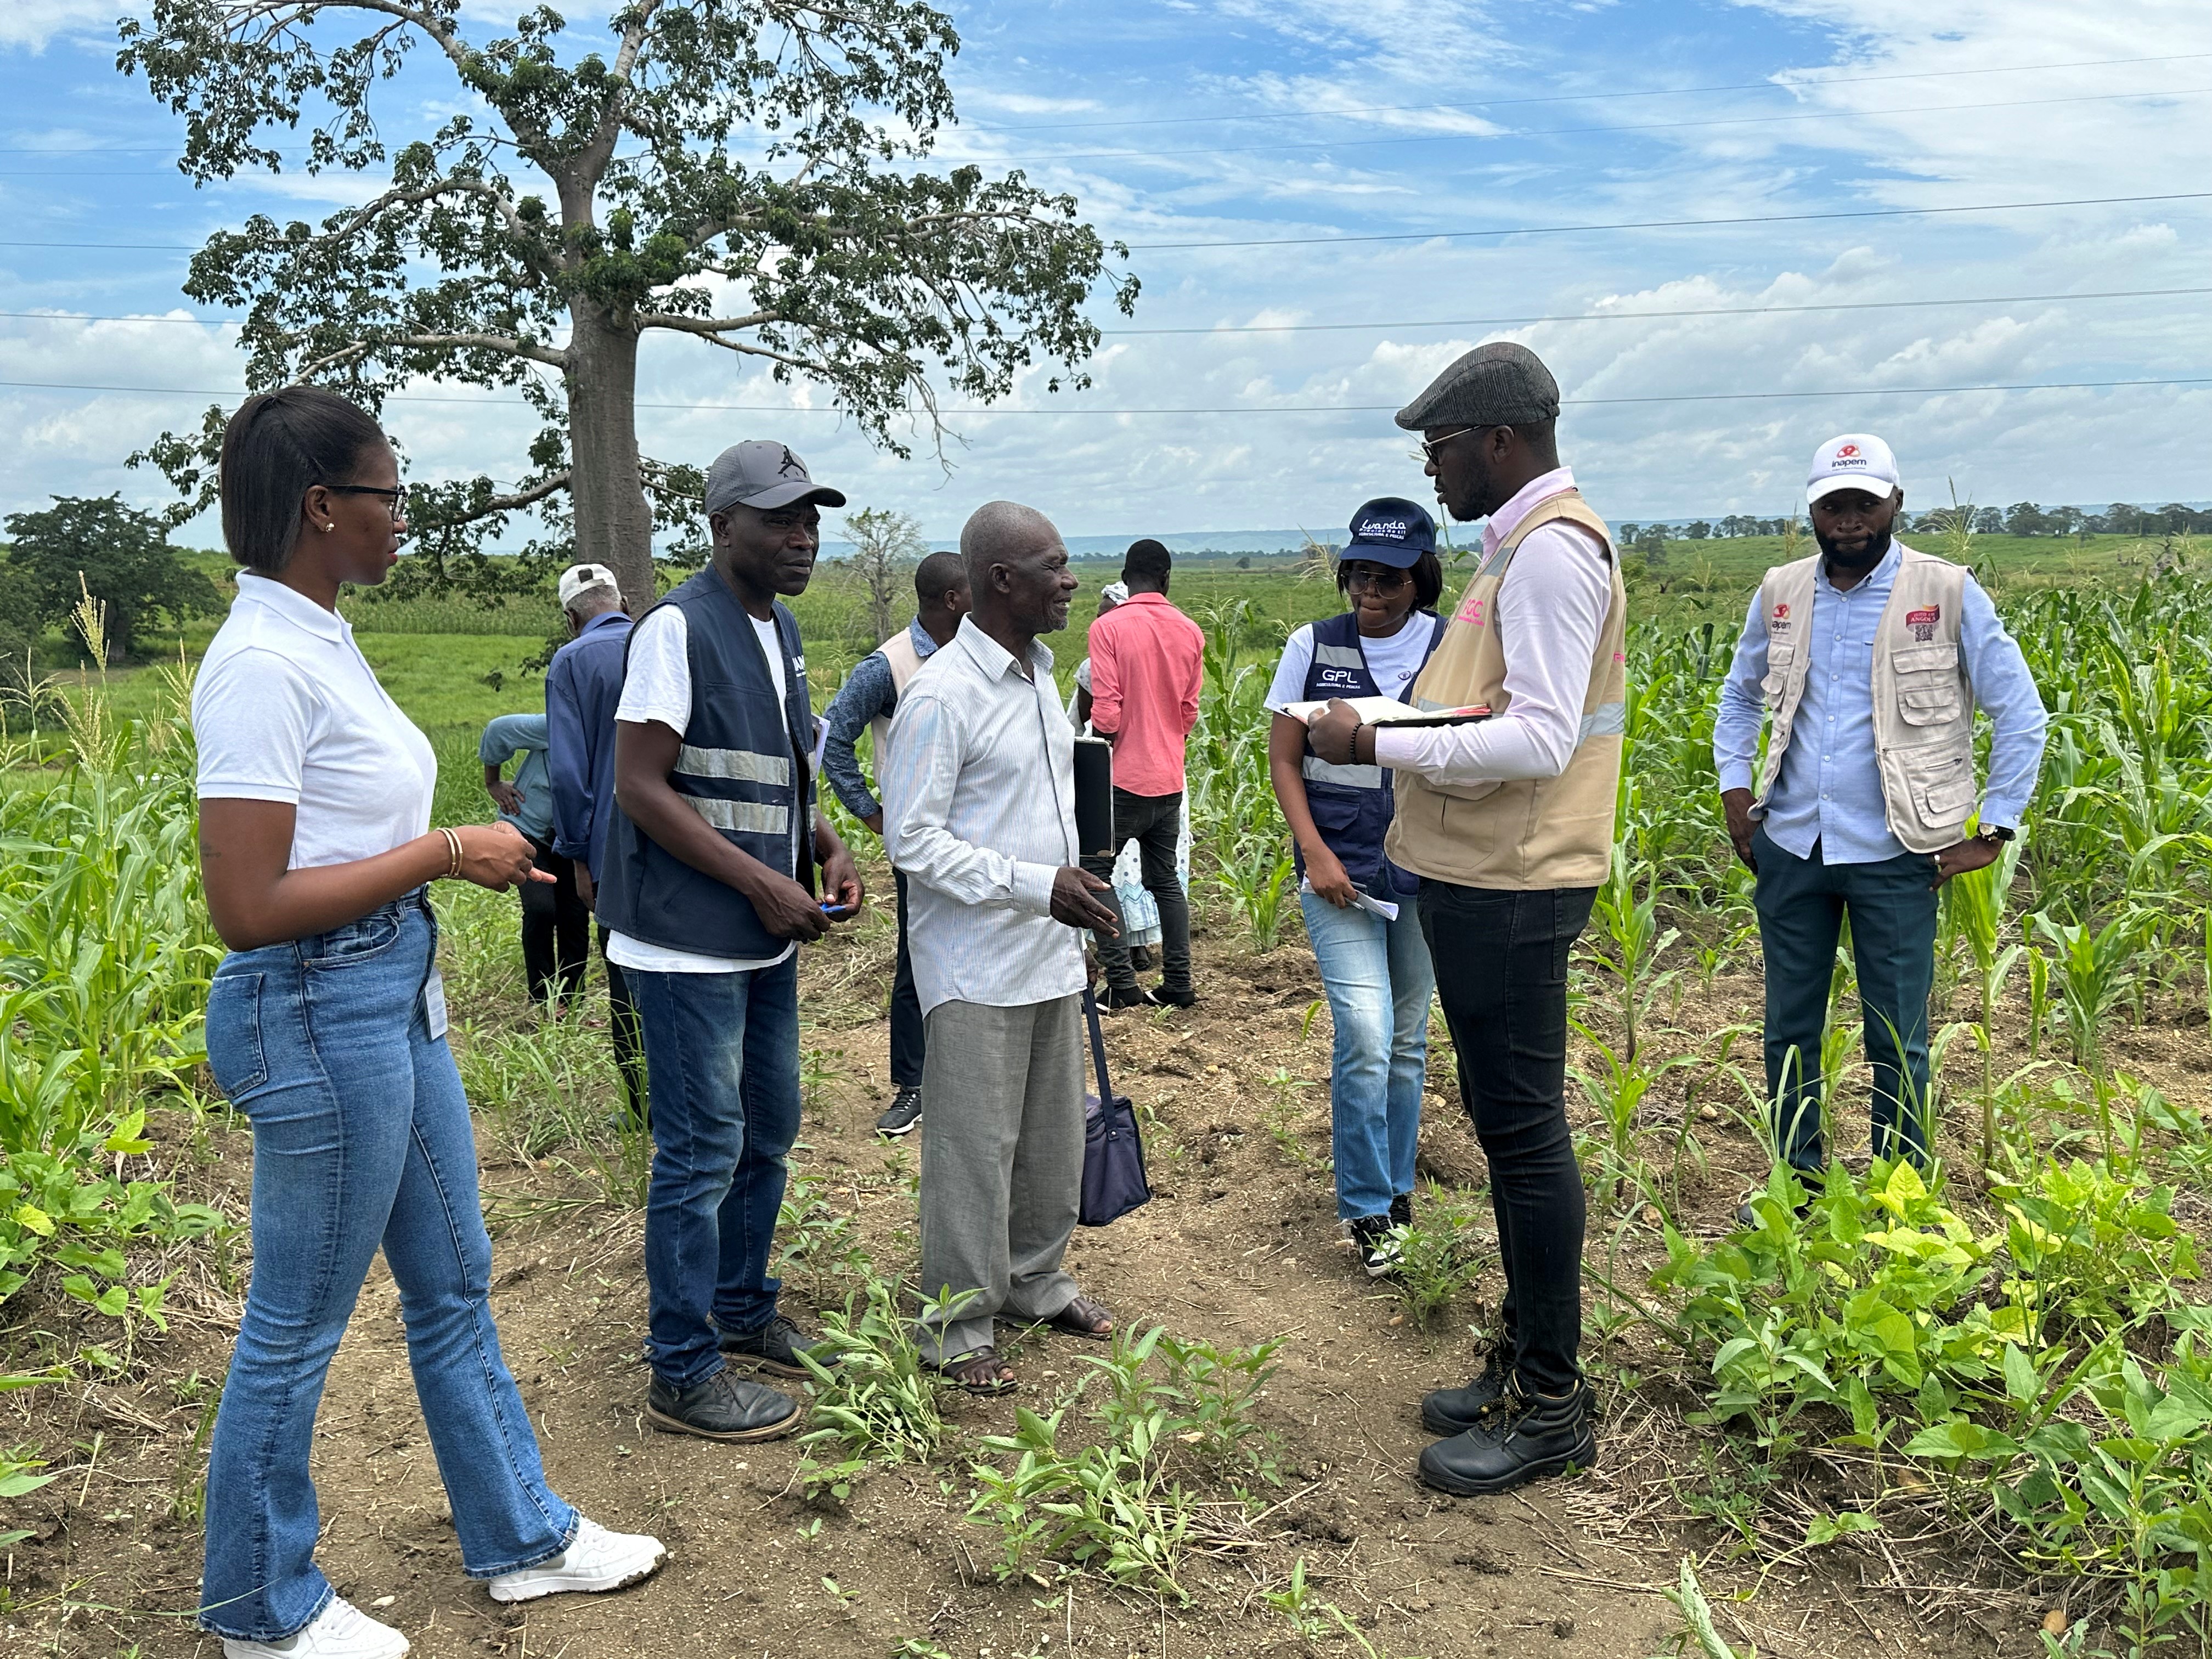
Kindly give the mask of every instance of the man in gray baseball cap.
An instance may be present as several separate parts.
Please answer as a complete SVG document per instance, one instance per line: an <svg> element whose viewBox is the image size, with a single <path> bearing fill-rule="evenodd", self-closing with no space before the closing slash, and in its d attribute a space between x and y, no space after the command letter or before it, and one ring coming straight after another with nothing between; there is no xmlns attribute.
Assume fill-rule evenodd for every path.
<svg viewBox="0 0 2212 1659"><path fill-rule="evenodd" d="M777 1438L799 1426L804 1409L787 1395L735 1373L737 1366L781 1378L804 1377L805 1333L778 1309L771 1241L801 1108L796 946L858 913L864 896L850 854L818 809L809 764L814 724L798 625L783 599L805 591L817 556L821 506L843 506L845 495L812 481L803 462L783 443L756 440L726 448L710 467L704 495L714 543L711 565L677 587L632 629L616 721L615 814L596 893L609 960L623 969L642 1024L656 1148L644 1224L650 1383L645 1416L656 1430L737 1442Z"/></svg>
<svg viewBox="0 0 2212 1659"><path fill-rule="evenodd" d="M1390 768L1396 804L1386 850L1392 862L1419 877L1419 919L1436 966L1437 991L1458 1054L1483 1058L1460 1069L1463 1100L1488 1158L1505 1282L1499 1339L1480 1376L1422 1401L1423 1423L1439 1437L1420 1457L1420 1479L1455 1495L1492 1494L1594 1461L1595 1412L1578 1363L1584 1195L1564 1103L1567 957L1609 869L1625 721L1625 596L1606 525L1583 501L1555 446L1559 386L1541 361L1524 346L1499 341L1478 347L1455 362L1395 417L1400 427L1420 433L1428 475L1453 517L1486 520L1482 556L1411 696L1423 708L1486 708L1491 718L1427 728L1373 727L1336 703L1310 728L1311 748L1325 763Z"/></svg>

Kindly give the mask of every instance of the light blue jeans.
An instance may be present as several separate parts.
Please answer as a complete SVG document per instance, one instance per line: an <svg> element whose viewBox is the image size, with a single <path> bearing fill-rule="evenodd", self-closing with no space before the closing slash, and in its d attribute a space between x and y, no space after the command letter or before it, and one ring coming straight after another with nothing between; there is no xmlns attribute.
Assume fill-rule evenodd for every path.
<svg viewBox="0 0 2212 1659"><path fill-rule="evenodd" d="M210 988L207 1027L210 1064L217 1084L252 1126L254 1269L211 1443L201 1621L210 1630L240 1639L276 1642L319 1616L334 1592L313 1560L319 1525L309 1460L316 1412L331 1362L380 1244L398 1285L414 1382L469 1577L493 1577L559 1555L574 1532L577 1513L546 1486L529 1416L501 1357L488 1300L491 1252L480 1208L474 1141L463 1088L445 1039L429 1035L424 996L434 952L436 926L419 891L329 933L226 957Z"/></svg>
<svg viewBox="0 0 2212 1659"><path fill-rule="evenodd" d="M1330 1006L1334 1030L1331 1088L1332 1131L1339 1216L1343 1220L1387 1214L1394 1195L1412 1192L1425 1077L1428 1017L1436 980L1413 900L1402 901L1397 919L1390 923L1358 907L1338 908L1315 893L1300 894L1306 927Z"/></svg>

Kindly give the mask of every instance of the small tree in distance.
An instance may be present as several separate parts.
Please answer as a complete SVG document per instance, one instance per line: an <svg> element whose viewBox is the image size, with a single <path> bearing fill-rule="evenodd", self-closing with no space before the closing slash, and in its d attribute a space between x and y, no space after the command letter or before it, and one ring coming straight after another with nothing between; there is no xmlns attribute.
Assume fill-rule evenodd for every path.
<svg viewBox="0 0 2212 1659"><path fill-rule="evenodd" d="M901 577L927 552L917 522L912 517L887 509L870 508L848 514L844 521L845 531L855 546L853 553L839 562L862 583L867 593L872 639L878 641L890 637Z"/></svg>
<svg viewBox="0 0 2212 1659"><path fill-rule="evenodd" d="M155 0L148 16L123 19L118 64L187 121L180 169L201 185L256 170L389 172L389 184L317 225L256 215L195 255L184 289L197 301L240 308L252 389L315 380L380 410L383 398L422 376L513 391L537 414L542 428L503 486L489 477L410 489L416 550L430 580L536 580L555 557L608 564L635 608L651 602L655 530L697 530L702 455L679 465L641 455L634 414L640 344L650 331L718 347L775 380L819 385L874 440L903 455L895 422L939 442L939 384L988 403L1037 362L1058 366L1044 386L1088 385L1079 368L1100 337L1084 307L1102 279L1127 312L1137 283L1105 271L1108 249L1068 197L967 164L934 173L921 165L955 111L944 70L960 43L946 15L915 0L617 0L608 16L573 26L550 8L522 5L509 33L471 39L486 0ZM177 522L211 501L223 410L213 409L195 434L168 434L146 452L182 492ZM419 105L454 112L406 143L388 143L371 94L402 71L446 77ZM551 532L523 572L493 573L480 544L525 509L539 513ZM307 122L304 153L276 143Z"/></svg>
<svg viewBox="0 0 2212 1659"><path fill-rule="evenodd" d="M181 562L160 516L125 507L118 495L96 498L56 497L50 509L9 514L4 524L13 544L0 577L13 592L24 616L39 629L63 623L84 593L106 605L107 655L112 665L133 655L141 632L158 616L175 623L192 615L220 613L224 601L208 575Z"/></svg>

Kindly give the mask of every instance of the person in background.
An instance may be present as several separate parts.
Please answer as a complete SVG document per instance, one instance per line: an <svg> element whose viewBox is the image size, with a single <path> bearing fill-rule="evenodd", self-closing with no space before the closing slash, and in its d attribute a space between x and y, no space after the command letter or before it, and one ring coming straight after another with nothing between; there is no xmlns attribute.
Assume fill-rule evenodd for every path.
<svg viewBox="0 0 2212 1659"><path fill-rule="evenodd" d="M615 715L620 699L631 619L624 611L616 577L606 566L586 563L570 567L559 578L558 594L572 638L554 654L546 678L548 756L556 853L571 861L573 886L587 912L596 907L595 878L604 860L615 794ZM608 983L611 1036L629 1111L635 1119L647 1119L642 1038L634 1000L622 967L606 957L609 932L602 923L596 931Z"/></svg>
<svg viewBox="0 0 2212 1659"><path fill-rule="evenodd" d="M857 663L826 710L822 772L848 811L880 836L884 830L881 805L860 769L854 748L860 731L870 729L876 772L883 774L890 725L899 694L923 662L951 640L969 605L966 568L957 554L939 550L921 559L914 574L918 612L913 622ZM898 940L890 1014L890 1065L894 1098L876 1121L877 1133L895 1138L910 1132L920 1123L926 1037L908 951L907 878L894 870Z"/></svg>
<svg viewBox="0 0 2212 1659"><path fill-rule="evenodd" d="M1831 439L1815 453L1807 489L1816 554L1768 572L1753 600L1720 698L1712 744L1729 835L1741 860L1753 872L1765 974L1765 1061L1777 1149L1809 1188L1824 1175L1820 1059L1840 926L1848 915L1872 1079L1872 1147L1875 1156L1928 1164L1929 1024L1940 887L1952 877L1991 865L2014 839L2035 785L2045 740L2046 713L2024 657L1971 573L1894 539L1904 495L1893 453L1880 437L1856 433ZM1975 708L1989 713L1993 728L1987 781L1977 807L1973 733ZM1770 710L1772 720L1756 798L1752 787L1761 726Z"/></svg>
<svg viewBox="0 0 2212 1659"><path fill-rule="evenodd" d="M1109 936L1116 924L1103 881L1077 866L1073 731L1058 701L1049 652L1036 636L1063 629L1077 581L1060 533L1036 510L1002 501L979 507L961 532L973 606L955 636L909 680L895 714L881 783L890 860L910 879L910 951L927 1029L921 1178L921 1285L926 1305L916 1338L927 1363L971 1393L1000 1394L1017 1386L994 1342L997 1316L1103 1340L1115 1322L1060 1267L1079 1209L1085 1134L1080 1007L1087 975L1079 928Z"/></svg>
<svg viewBox="0 0 2212 1659"><path fill-rule="evenodd" d="M1390 772L1378 766L1334 766L1312 753L1304 722L1278 711L1269 733L1270 779L1294 841L1307 933L1329 1002L1334 1030L1331 1082L1332 1133L1338 1212L1370 1277L1385 1275L1399 1259L1391 1229L1410 1224L1434 972L1417 908L1418 879L1389 862L1382 851L1395 804ZM1291 634L1269 692L1268 706L1377 696L1403 700L1443 636L1445 623L1433 613L1443 585L1432 519L1419 506L1399 497L1370 501L1355 514L1335 576L1350 609Z"/></svg>
<svg viewBox="0 0 2212 1659"><path fill-rule="evenodd" d="M796 945L857 913L864 894L849 852L817 808L810 764L814 726L797 623L781 599L805 592L818 551L819 505L843 506L842 493L812 483L802 461L782 443L754 441L727 447L709 468L703 497L714 543L711 564L667 594L632 630L617 720L616 805L595 891L610 959L622 967L638 1005L647 1055L654 1146L644 1241L648 1303L647 1419L659 1430L725 1441L770 1440L796 1429L805 1408L785 1395L730 1372L730 1359L782 1376L804 1376L798 1323L777 1310L780 1283L767 1268L801 1109ZM812 890L817 863L827 902Z"/></svg>
<svg viewBox="0 0 2212 1659"><path fill-rule="evenodd" d="M1492 342L1461 356L1395 418L1417 432L1443 506L1461 520L1486 518L1481 560L1410 699L1422 708L1490 708L1492 719L1424 728L1376 728L1339 700L1313 723L1308 741L1325 763L1391 769L1397 802L1385 855L1420 878L1419 904L1467 1108L1487 1159L1505 1283L1499 1340L1482 1373L1464 1388L1435 1391L1422 1401L1423 1423L1442 1437L1422 1453L1421 1480L1458 1495L1494 1493L1594 1462L1595 1405L1578 1364L1585 1196L1565 1104L1568 959L1610 866L1626 715L1626 596L1608 532L1557 457L1558 385L1526 347Z"/></svg>
<svg viewBox="0 0 2212 1659"><path fill-rule="evenodd" d="M1163 932L1158 908L1144 884L1141 846L1133 839L1120 843L1110 872L1115 902L1122 919L1121 942L1127 947L1133 969L1144 972L1155 965ZM1067 713L1080 735L1091 735L1091 660L1087 654L1078 665ZM1188 798L1186 793L1182 804L1176 852L1176 870L1178 884L1188 894L1192 842ZM1130 597L1127 585L1118 580L1102 586L1097 614L1102 616Z"/></svg>
<svg viewBox="0 0 2212 1659"><path fill-rule="evenodd" d="M574 882L573 861L553 846L553 799L547 763L548 716L541 714L514 714L496 717L487 725L478 746L486 789L503 820L511 823L532 843L537 867L553 879L525 884L521 890L522 942L528 992L532 1002L544 1007L557 985L560 1007L580 991L588 955L589 910ZM518 753L522 757L511 782L501 776L504 764Z"/></svg>
<svg viewBox="0 0 2212 1659"><path fill-rule="evenodd" d="M1143 883L1159 912L1163 981L1157 994L1139 987L1115 902L1116 932L1098 940L1098 960L1108 981L1106 1006L1121 1007L1164 1003L1185 1008L1194 1005L1188 902L1175 856L1182 819L1186 739L1195 724L1203 678L1204 635L1199 627L1167 600L1172 562L1169 550L1155 540L1139 540L1129 548L1121 573L1128 599L1100 613L1090 629L1091 672L1088 717L1091 729L1114 744L1113 828L1116 846L1133 840L1139 843ZM1110 879L1114 857L1086 853L1083 866L1095 876Z"/></svg>
<svg viewBox="0 0 2212 1659"><path fill-rule="evenodd" d="M393 449L368 415L325 389L296 386L247 398L225 428L219 471L223 538L240 570L236 599L201 664L192 690L204 885L213 924L229 949L211 981L206 1021L208 1060L217 1085L252 1127L252 1274L210 1449L200 1619L229 1659L398 1659L409 1640L338 1596L313 1559L321 1530L311 1468L315 1419L330 1365L379 1248L398 1288L410 1368L465 1571L503 1603L564 1591L611 1589L651 1574L665 1556L657 1539L611 1533L580 1515L547 1486L530 1416L502 1357L489 1303L491 1250L483 1218L469 1108L449 1046L427 883L460 878L495 890L545 878L512 823L430 829L436 764L432 746L380 685L336 606L341 586L384 581L406 526Z"/></svg>

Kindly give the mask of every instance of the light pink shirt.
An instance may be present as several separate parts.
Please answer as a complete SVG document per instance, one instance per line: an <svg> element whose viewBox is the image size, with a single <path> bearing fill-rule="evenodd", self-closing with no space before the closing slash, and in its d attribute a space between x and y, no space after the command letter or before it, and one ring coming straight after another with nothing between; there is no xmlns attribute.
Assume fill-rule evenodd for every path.
<svg viewBox="0 0 2212 1659"><path fill-rule="evenodd" d="M1198 626L1160 594L1140 592L1091 623L1089 637L1091 668L1091 726L1097 732L1114 738L1113 780L1115 787L1140 796L1176 795L1185 787L1185 741L1196 721L1203 675L1204 635Z"/></svg>
<svg viewBox="0 0 2212 1659"><path fill-rule="evenodd" d="M1376 764L1409 770L1438 783L1453 784L1557 777L1562 774L1578 744L1594 654L1611 599L1611 569L1590 536L1580 530L1553 522L1534 530L1518 547L1498 592L1497 617L1505 660L1506 711L1494 719L1460 726L1376 732ZM1482 538L1486 562L1538 502L1574 486L1571 471L1562 466L1533 479L1488 519Z"/></svg>

